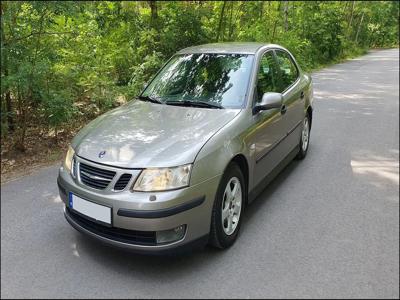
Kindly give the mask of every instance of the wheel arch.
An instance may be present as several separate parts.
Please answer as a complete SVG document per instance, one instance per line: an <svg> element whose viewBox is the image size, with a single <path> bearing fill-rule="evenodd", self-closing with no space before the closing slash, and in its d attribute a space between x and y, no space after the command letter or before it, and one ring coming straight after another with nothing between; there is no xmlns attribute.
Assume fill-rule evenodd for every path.
<svg viewBox="0 0 400 300"><path fill-rule="evenodd" d="M308 106L307 110L306 111L310 121L310 128L311 130L312 122L313 114L313 110L311 106Z"/></svg>
<svg viewBox="0 0 400 300"><path fill-rule="evenodd" d="M248 162L244 154L238 153L240 154L237 154L232 158L228 164L228 165L233 162L237 164L241 170L245 180L245 202L247 206L248 199L249 179L249 166Z"/></svg>

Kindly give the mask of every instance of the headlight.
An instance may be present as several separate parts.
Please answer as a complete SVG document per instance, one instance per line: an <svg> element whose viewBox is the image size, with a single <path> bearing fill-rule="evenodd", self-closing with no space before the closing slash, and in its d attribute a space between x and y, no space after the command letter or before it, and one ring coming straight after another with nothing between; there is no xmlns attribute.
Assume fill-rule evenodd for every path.
<svg viewBox="0 0 400 300"><path fill-rule="evenodd" d="M144 192L151 191L162 191L176 189L184 187L189 185L190 176L191 170L192 165L188 164L183 166L168 168L146 169L142 171L139 177L136 181L133 187L133 191L140 191Z"/></svg>
<svg viewBox="0 0 400 300"><path fill-rule="evenodd" d="M72 160L75 153L74 149L70 146L69 145L68 150L65 159L64 164L64 168L69 172L71 172L72 164Z"/></svg>

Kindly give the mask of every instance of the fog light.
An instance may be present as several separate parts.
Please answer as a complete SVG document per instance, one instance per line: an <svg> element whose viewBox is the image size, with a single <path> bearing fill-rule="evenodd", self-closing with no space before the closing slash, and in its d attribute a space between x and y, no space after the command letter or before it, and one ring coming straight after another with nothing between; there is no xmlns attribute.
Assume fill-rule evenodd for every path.
<svg viewBox="0 0 400 300"><path fill-rule="evenodd" d="M158 231L156 232L156 236L157 244L167 243L171 243L172 242L177 241L183 238L185 233L186 227L186 225L182 225L170 230Z"/></svg>

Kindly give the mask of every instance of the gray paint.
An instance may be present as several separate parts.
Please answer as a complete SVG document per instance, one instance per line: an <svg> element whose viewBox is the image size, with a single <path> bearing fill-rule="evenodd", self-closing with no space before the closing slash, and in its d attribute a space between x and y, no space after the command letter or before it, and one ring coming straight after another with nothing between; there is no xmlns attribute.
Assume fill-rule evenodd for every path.
<svg viewBox="0 0 400 300"><path fill-rule="evenodd" d="M177 166L193 162L197 154L206 141L217 131L238 114L241 110L223 109L225 110L205 109L162 105L136 100L122 106L107 113L94 121L75 137L72 144L79 156L100 163L123 168L140 168ZM99 158L98 153L103 150L107 152L103 158Z"/></svg>

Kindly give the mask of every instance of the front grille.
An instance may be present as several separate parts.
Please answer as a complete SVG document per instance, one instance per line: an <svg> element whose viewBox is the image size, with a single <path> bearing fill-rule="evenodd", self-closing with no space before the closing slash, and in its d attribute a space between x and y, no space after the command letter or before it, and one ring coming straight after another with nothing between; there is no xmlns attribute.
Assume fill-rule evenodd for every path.
<svg viewBox="0 0 400 300"><path fill-rule="evenodd" d="M129 182L132 176L131 174L126 173L122 175L121 176L118 180L114 187L114 190L124 190L126 186Z"/></svg>
<svg viewBox="0 0 400 300"><path fill-rule="evenodd" d="M114 227L107 227L94 222L87 219L77 214L67 207L66 210L69 216L79 225L89 231L97 235L104 237L108 239L130 244L143 245L153 246L156 245L156 231L138 231L130 230Z"/></svg>
<svg viewBox="0 0 400 300"><path fill-rule="evenodd" d="M99 168L92 166L86 164L81 162L79 165L79 171L81 182L90 187L102 190L106 188L113 179L116 173L115 171L112 171Z"/></svg>

